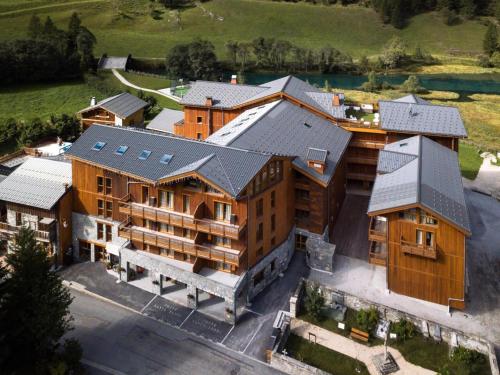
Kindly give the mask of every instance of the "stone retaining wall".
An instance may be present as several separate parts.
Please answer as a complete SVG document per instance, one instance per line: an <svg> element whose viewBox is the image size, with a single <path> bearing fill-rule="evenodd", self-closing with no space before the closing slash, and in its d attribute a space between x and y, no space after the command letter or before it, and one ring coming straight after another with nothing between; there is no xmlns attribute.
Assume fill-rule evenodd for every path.
<svg viewBox="0 0 500 375"><path fill-rule="evenodd" d="M273 353L271 359L271 366L287 374L294 375L330 375L329 373L314 367L306 364L288 356L278 353Z"/></svg>

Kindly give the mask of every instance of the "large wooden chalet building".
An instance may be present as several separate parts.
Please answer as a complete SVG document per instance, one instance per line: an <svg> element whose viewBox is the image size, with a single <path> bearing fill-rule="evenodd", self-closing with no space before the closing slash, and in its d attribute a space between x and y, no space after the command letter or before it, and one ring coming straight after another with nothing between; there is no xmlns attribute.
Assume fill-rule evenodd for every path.
<svg viewBox="0 0 500 375"><path fill-rule="evenodd" d="M154 131L98 125L89 127L67 153L73 164L73 237L77 256L95 259L106 256L120 264L121 279L129 280L131 274L147 272L158 294L172 279L187 285L189 305L196 307L200 289L226 300L227 320L234 322L244 304L286 269L295 249L307 250L308 237L329 242L347 189L363 189L372 195L368 212L372 219L367 235L371 241L368 251L370 262L388 269L387 287L394 292L458 308L464 308L465 276L465 236L470 234L457 157L458 142L466 133L457 108L433 105L413 95L392 101L382 101L366 109L345 102L343 94L324 92L290 75L259 86L203 81L195 82L181 101L184 113L166 113ZM371 121L350 114L376 111ZM454 183L450 190L445 183Z"/></svg>

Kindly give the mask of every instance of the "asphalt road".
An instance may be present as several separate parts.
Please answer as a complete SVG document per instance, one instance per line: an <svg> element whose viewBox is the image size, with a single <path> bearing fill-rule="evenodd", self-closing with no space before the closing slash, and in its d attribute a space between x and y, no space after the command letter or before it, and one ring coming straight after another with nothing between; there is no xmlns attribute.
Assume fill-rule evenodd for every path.
<svg viewBox="0 0 500 375"><path fill-rule="evenodd" d="M71 312L74 318L74 329L69 336L78 338L84 349L84 363L90 375L111 374L115 375L130 374L138 375L147 374L161 374L206 375L226 374L233 375L282 374L264 363L215 343L210 342L127 309L73 290L74 301L71 306Z"/></svg>

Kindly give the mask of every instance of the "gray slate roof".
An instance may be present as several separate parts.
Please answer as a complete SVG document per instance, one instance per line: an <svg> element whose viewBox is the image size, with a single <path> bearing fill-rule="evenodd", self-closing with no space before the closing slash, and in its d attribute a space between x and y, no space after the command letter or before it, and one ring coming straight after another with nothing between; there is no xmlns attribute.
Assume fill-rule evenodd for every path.
<svg viewBox="0 0 500 375"><path fill-rule="evenodd" d="M120 69L125 70L128 61L128 57L119 57L111 56L105 57L103 56L99 61L98 69Z"/></svg>
<svg viewBox="0 0 500 375"><path fill-rule="evenodd" d="M312 161L316 161L325 162L328 154L328 151L323 149L319 149L311 147L309 147L307 153L306 159Z"/></svg>
<svg viewBox="0 0 500 375"><path fill-rule="evenodd" d="M104 99L98 102L94 106L90 106L84 109L79 111L79 113L86 112L92 109L100 107L108 111L113 113L121 118L125 118L133 114L141 109L146 107L148 103L141 99L137 97L126 92Z"/></svg>
<svg viewBox="0 0 500 375"><path fill-rule="evenodd" d="M430 104L430 103L416 95L412 94L410 94L394 100L392 101L397 102L410 103L417 104Z"/></svg>
<svg viewBox="0 0 500 375"><path fill-rule="evenodd" d="M96 124L87 129L66 153L66 156L78 158L104 167L121 171L153 182L191 172L196 172L233 197L237 197L251 180L272 157L271 155L215 145L209 143L174 137L137 129L104 126ZM165 154L174 155L168 164L160 164L160 159ZM97 141L107 143L101 151L91 150ZM120 145L128 146L126 152L121 156L114 153ZM151 151L150 155L145 161L138 158L143 150Z"/></svg>
<svg viewBox="0 0 500 375"><path fill-rule="evenodd" d="M344 106L333 106L333 94L324 92L317 88L293 76L286 76L257 86L205 81L196 81L181 101L181 104L186 105L205 106L206 97L212 97L213 101L213 107L218 108L231 108L252 101L262 99L275 94L284 93L311 106L319 111L337 118L345 118L345 110Z"/></svg>
<svg viewBox="0 0 500 375"><path fill-rule="evenodd" d="M378 172L371 195L368 213L375 213L379 211L392 209L396 210L400 207L415 204L420 204L430 211L445 218L460 228L466 233L470 233L470 228L457 153L423 136L416 136L405 140L386 145L379 155Z"/></svg>
<svg viewBox="0 0 500 375"><path fill-rule="evenodd" d="M379 101L379 110L380 114L381 128L385 130L415 134L428 134L459 137L467 137L467 133L459 112L456 107L427 104L410 103L401 101Z"/></svg>
<svg viewBox="0 0 500 375"><path fill-rule="evenodd" d="M57 203L66 191L65 183L69 187L72 182L72 164L39 158L31 158L26 161L0 183L0 200L42 209L49 210Z"/></svg>
<svg viewBox="0 0 500 375"><path fill-rule="evenodd" d="M174 124L178 122L183 120L184 116L184 112L179 110L174 110L165 108L145 127L149 130L153 130L170 134L174 134Z"/></svg>
<svg viewBox="0 0 500 375"><path fill-rule="evenodd" d="M308 110L297 106L285 100L281 100L259 107L255 117L248 116L257 109L251 109L246 111L206 139L210 142L232 146L240 148L294 157L294 165L326 184L330 181L343 154L347 147L351 137L351 133L312 113ZM324 174L319 173L314 169L308 167L307 158L310 147L328 151L326 158L326 168Z"/></svg>

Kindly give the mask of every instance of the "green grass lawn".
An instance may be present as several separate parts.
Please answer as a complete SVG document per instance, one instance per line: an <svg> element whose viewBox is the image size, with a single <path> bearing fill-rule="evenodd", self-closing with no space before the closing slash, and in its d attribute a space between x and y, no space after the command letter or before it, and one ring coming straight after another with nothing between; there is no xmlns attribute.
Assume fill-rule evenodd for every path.
<svg viewBox="0 0 500 375"><path fill-rule="evenodd" d="M136 73L132 72L120 71L120 74L124 77L130 82L138 86L151 89L157 90L162 89L169 88L171 84L170 80L166 78L162 78L154 76Z"/></svg>
<svg viewBox="0 0 500 375"><path fill-rule="evenodd" d="M330 6L314 5L302 2L295 3L252 0L215 0L201 4L204 8L212 12L216 17L212 18L197 6L180 12L180 26L176 20L175 12L166 10L157 3L153 5L162 13L159 20L152 19L149 0L92 1L84 0L42 0L26 1L0 0L0 41L24 37L31 14L30 7L42 18L49 14L58 26L65 27L72 12L77 10L84 24L96 34L98 40L97 55L106 52L111 55L126 55L130 53L137 57L164 57L168 49L177 43L189 41L196 37L207 38L215 44L219 56L225 58L224 44L227 40L250 41L259 36L265 36L285 39L304 47L318 48L329 44L356 57L379 54L382 47L394 34L406 39L411 49L418 44L427 51L441 55L452 49L468 52L481 52L482 40L486 27L478 21L465 21L459 25L450 27L445 25L437 13L427 13L413 17L405 29L398 30L381 22L379 16L370 8L355 5L344 7L337 5ZM114 2L120 4L119 8L113 7ZM1 15L14 10L20 12Z"/></svg>
<svg viewBox="0 0 500 375"><path fill-rule="evenodd" d="M426 339L419 334L414 337L401 342L395 341L391 341L389 345L399 350L405 359L414 364L437 372L446 369L450 372L441 372L445 374L462 375L491 375L489 363L486 356L482 355L477 363L467 365L461 362L451 360L449 356L449 346L445 343L437 343L430 339Z"/></svg>
<svg viewBox="0 0 500 375"><path fill-rule="evenodd" d="M318 344L314 344L300 337L293 334L290 334L286 344L286 350L289 355L296 359L333 374L352 375L368 375L369 373L364 363L345 355L327 348Z"/></svg>
<svg viewBox="0 0 500 375"><path fill-rule="evenodd" d="M471 180L475 179L478 173L482 163L483 159L479 156L479 152L475 146L471 145L461 142L459 145L459 158L461 171L463 176Z"/></svg>

